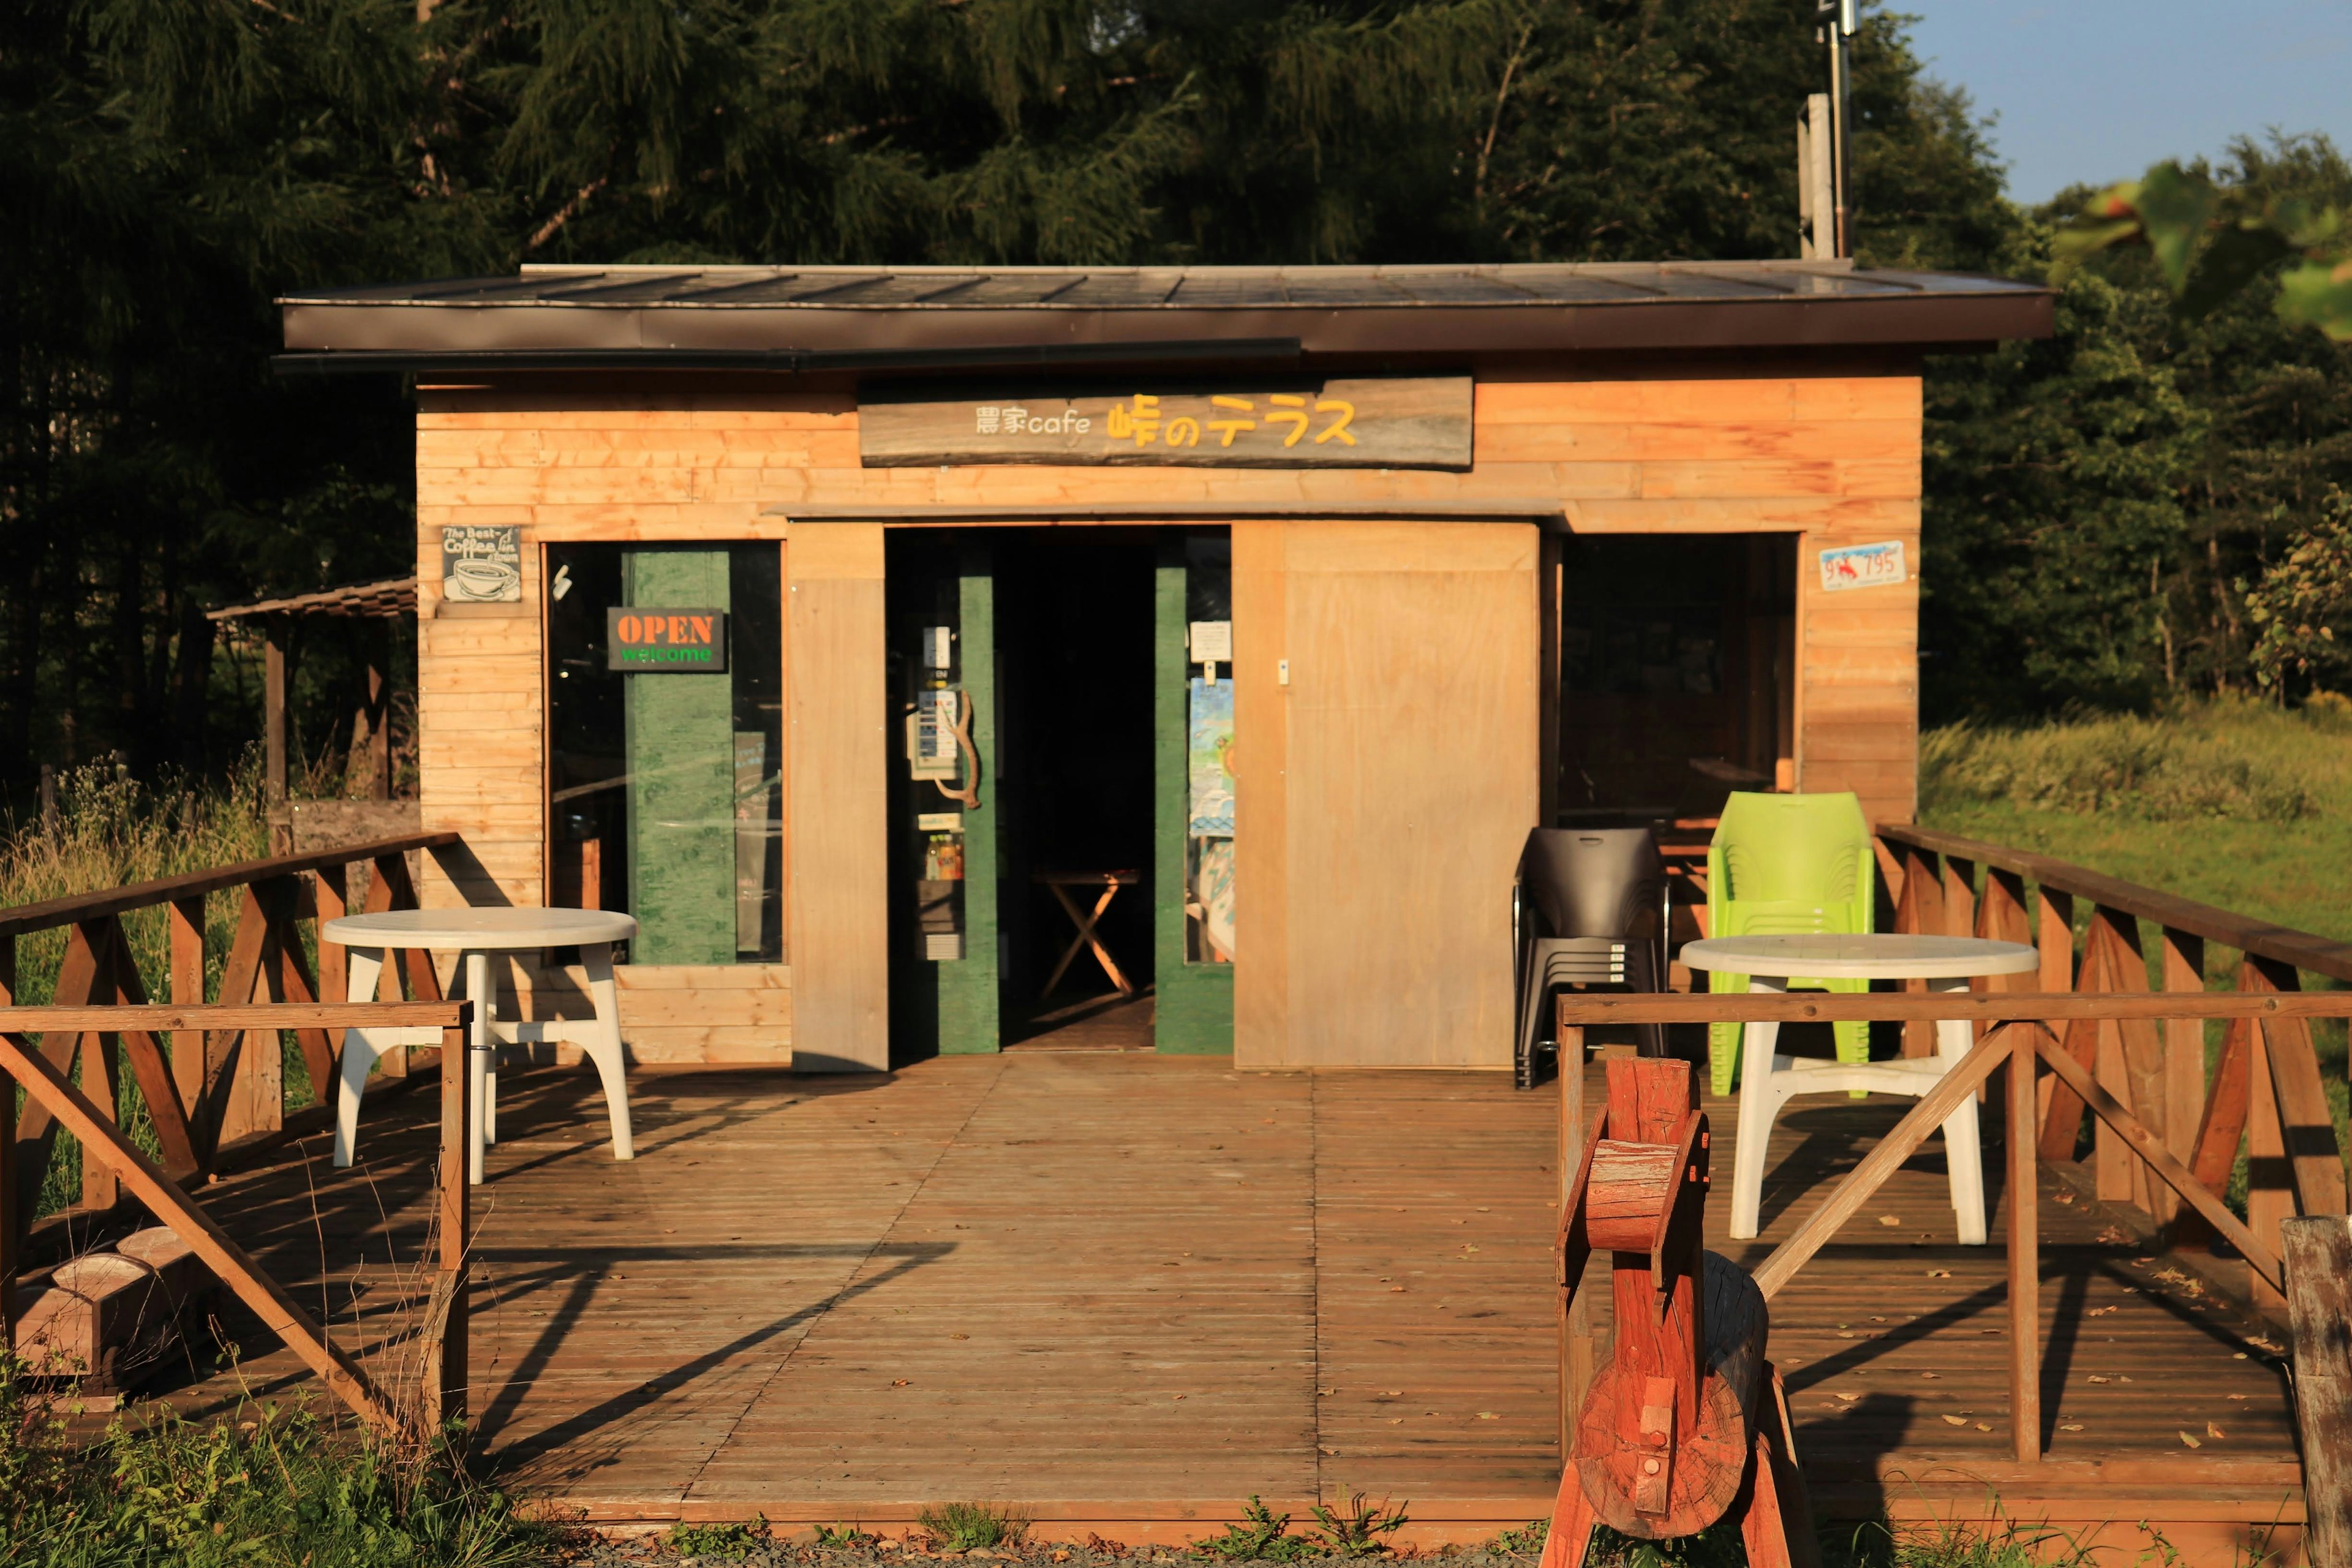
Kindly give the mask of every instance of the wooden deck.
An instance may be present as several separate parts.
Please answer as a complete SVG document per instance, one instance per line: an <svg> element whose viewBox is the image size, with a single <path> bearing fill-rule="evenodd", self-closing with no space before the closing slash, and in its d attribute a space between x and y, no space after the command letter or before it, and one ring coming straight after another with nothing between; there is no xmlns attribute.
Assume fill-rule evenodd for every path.
<svg viewBox="0 0 2352 1568"><path fill-rule="evenodd" d="M482 1438L518 1484L603 1521L736 1517L890 1523L935 1500L983 1498L1023 1504L1046 1533L1181 1540L1255 1493L1298 1507L1341 1486L1410 1500L1419 1539L1468 1541L1547 1512L1558 1475L1552 1289L1557 1091L1516 1094L1502 1075L1367 1071L1240 1075L1218 1059L1046 1052L935 1060L886 1078L645 1070L632 1078L640 1157L613 1163L589 1073L509 1074L479 1216L474 1409ZM2053 1182L2042 1195L2049 1461L2027 1478L2006 1456L2003 1252L1956 1247L1935 1142L1774 1302L1773 1352L1786 1376L1818 1510L1844 1518L2006 1510L2080 1528L2151 1518L2195 1558L2302 1515L2284 1381L2253 1331L2188 1277L2103 1232L2105 1220ZM278 1277L329 1310L346 1342L380 1344L409 1321L391 1257L413 1260L423 1244L432 1108L423 1096L375 1104L363 1121L360 1169L332 1173L318 1139L282 1163L209 1188L206 1202ZM1908 1102L1801 1103L1777 1130L1764 1245L1725 1241L1733 1107L1717 1104L1716 1247L1752 1265ZM253 1358L174 1396L184 1407L298 1383L291 1357L252 1340Z"/></svg>

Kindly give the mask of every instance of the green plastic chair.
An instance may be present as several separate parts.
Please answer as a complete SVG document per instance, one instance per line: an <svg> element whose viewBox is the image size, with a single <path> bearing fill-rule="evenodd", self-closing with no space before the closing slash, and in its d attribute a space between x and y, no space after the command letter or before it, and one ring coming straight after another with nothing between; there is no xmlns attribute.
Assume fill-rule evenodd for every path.
<svg viewBox="0 0 2352 1568"><path fill-rule="evenodd" d="M1787 795L1732 793L1724 808L1708 855L1710 936L1727 937L1772 934L1861 933L1873 931L1875 889L1870 828L1854 794ZM1731 1092L1738 1062L1743 1026L1732 1022L1708 1026L1713 1090L1718 1097ZM1859 1064L1868 1060L1868 1023L1856 1021L1832 1024L1838 1061ZM1869 991L1867 979L1790 979L1789 986L1858 994ZM1747 992L1749 976L1710 972L1709 991L1717 994Z"/></svg>

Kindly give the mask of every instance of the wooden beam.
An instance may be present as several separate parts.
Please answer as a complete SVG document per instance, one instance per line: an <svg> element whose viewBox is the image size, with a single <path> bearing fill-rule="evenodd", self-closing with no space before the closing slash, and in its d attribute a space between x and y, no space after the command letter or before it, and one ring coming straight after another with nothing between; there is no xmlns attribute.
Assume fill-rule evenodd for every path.
<svg viewBox="0 0 2352 1568"><path fill-rule="evenodd" d="M2352 981L2352 944L2254 919L2144 887L2051 858L1906 824L1882 823L1874 830L1883 839L1948 855L1955 854L2031 879L2045 891L2091 898L2101 905L2204 938L2249 953L2342 980Z"/></svg>
<svg viewBox="0 0 2352 1568"><path fill-rule="evenodd" d="M2221 1189L2227 1185L2245 1131L2251 1087L2253 1021L2247 1017L2230 1021L2204 1105L2189 1164L2194 1175L2209 1188ZM2168 1239L2172 1246L2186 1247L2206 1239L2211 1233L2195 1209L2183 1207L2176 1215Z"/></svg>
<svg viewBox="0 0 2352 1568"><path fill-rule="evenodd" d="M175 1179L194 1174L201 1166L190 1124L169 1062L154 1031L121 1026L117 1032L147 1108L165 1171ZM110 947L110 966L114 986L125 1004L142 1006L147 1000L135 962L118 917L108 917L101 924Z"/></svg>
<svg viewBox="0 0 2352 1568"><path fill-rule="evenodd" d="M72 895L0 910L0 936L34 933L70 923L199 897L275 878L306 875L326 867L400 856L413 850L432 850L457 847L463 840L455 831L404 836L333 849L234 864L91 893Z"/></svg>
<svg viewBox="0 0 2352 1568"><path fill-rule="evenodd" d="M1767 1299L1773 1297L1944 1121L2012 1052L2012 1042L2047 1034L2032 1024L2012 1024L1988 1034L1925 1095L1753 1274L1758 1286Z"/></svg>
<svg viewBox="0 0 2352 1568"><path fill-rule="evenodd" d="M225 1030L348 1027L447 1027L467 1005L462 999L398 1002L217 1005L185 1007L155 1005L96 1007L83 1005L0 1009L0 1029L21 1035L58 1031L210 1029Z"/></svg>
<svg viewBox="0 0 2352 1568"><path fill-rule="evenodd" d="M86 1159L105 1162L158 1219L171 1226L208 1268L362 1419L387 1436L408 1436L409 1429L392 1396L330 1340L311 1318L165 1174L147 1160L80 1090L38 1054L26 1050L14 1037L0 1033L0 1067L25 1087L28 1094L81 1142Z"/></svg>
<svg viewBox="0 0 2352 1568"><path fill-rule="evenodd" d="M470 1079L464 1031L446 1031L440 1053L441 1131L437 1204L435 1218L436 1268L424 1335L425 1356L422 1390L427 1432L436 1435L466 1419L469 1366L470 1186L467 1166Z"/></svg>
<svg viewBox="0 0 2352 1568"><path fill-rule="evenodd" d="M2292 1173L2298 1211L2305 1215L2337 1215L2347 1213L2347 1196L2343 1161L2336 1141L2333 1118L2306 1021L2291 1016L2264 1020L2262 1024L2285 1157ZM2293 967L2257 958L2251 966L2264 990L2276 994L2300 994L2300 980Z"/></svg>
<svg viewBox="0 0 2352 1568"><path fill-rule="evenodd" d="M2164 1109L2162 1130L2168 1149L2185 1163L2193 1160L2206 1093L2204 1028L2202 1021L2175 1018L2162 1024L2161 1093ZM2203 993L2204 941L2194 934L2167 927L2161 936L2161 986L2168 994L2200 994ZM2174 1193L2159 1188L2153 1211L2159 1223L2170 1223L2183 1211Z"/></svg>
<svg viewBox="0 0 2352 1568"><path fill-rule="evenodd" d="M171 1003L176 1006L199 1006L205 1005L206 910L206 896L201 894L168 901L166 907ZM184 1107L190 1110L192 1133L200 1148L208 1148L199 1112L205 1091L205 1039L200 1032L176 1031L172 1037L173 1075Z"/></svg>
<svg viewBox="0 0 2352 1568"><path fill-rule="evenodd" d="M2037 1464L2042 1458L2040 1380L2037 1104L2034 1054L2013 1048L2006 1067L2007 1114L2004 1136L2008 1163L2008 1288L2011 1342L2011 1403L2013 1456L2021 1464Z"/></svg>
<svg viewBox="0 0 2352 1568"><path fill-rule="evenodd" d="M2301 1018L2352 1016L2352 992L2295 993L2221 992L2189 994L2143 992L2137 994L2071 991L2059 993L2026 992L1837 994L1822 993L1693 994L1560 993L1559 1021L1581 1026L1733 1021L1792 1022L1856 1020L1971 1020L1993 1022L2189 1018Z"/></svg>
<svg viewBox="0 0 2352 1568"><path fill-rule="evenodd" d="M2222 1201L2170 1155L2159 1139L2094 1080L2080 1065L2044 1037L2036 1046L2053 1072L2068 1080L2093 1112L2112 1125L2150 1166L2236 1247L2257 1274L2265 1277L2275 1289L2280 1286L2281 1266L2277 1256L2231 1214Z"/></svg>
<svg viewBox="0 0 2352 1568"><path fill-rule="evenodd" d="M2346 1332L2352 1317L2352 1222L2340 1215L2291 1218L2283 1225L2283 1246L2294 1370L2294 1400L2304 1463L2305 1553L2315 1568L2340 1568L2352 1563L2352 1339Z"/></svg>
<svg viewBox="0 0 2352 1568"><path fill-rule="evenodd" d="M273 616L263 618L265 647L264 694L265 803L273 808L286 803L289 792L288 732L287 624L283 617Z"/></svg>

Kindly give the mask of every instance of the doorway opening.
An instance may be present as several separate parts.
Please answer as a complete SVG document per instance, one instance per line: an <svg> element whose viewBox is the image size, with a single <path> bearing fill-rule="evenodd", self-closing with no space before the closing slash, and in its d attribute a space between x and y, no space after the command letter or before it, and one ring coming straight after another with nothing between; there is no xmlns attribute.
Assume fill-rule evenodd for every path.
<svg viewBox="0 0 2352 1568"><path fill-rule="evenodd" d="M887 610L893 721L891 952L894 1059L1002 1049L1138 1050L1156 1047L1163 817L1183 784L1171 776L1160 683L1165 643L1183 603L1168 604L1168 539L1152 528L896 529L887 542Z"/></svg>
<svg viewBox="0 0 2352 1568"><path fill-rule="evenodd" d="M1006 939L1005 1047L1146 1049L1154 1044L1154 581L1156 540L1152 530L1016 530L997 546L1006 877L999 900Z"/></svg>

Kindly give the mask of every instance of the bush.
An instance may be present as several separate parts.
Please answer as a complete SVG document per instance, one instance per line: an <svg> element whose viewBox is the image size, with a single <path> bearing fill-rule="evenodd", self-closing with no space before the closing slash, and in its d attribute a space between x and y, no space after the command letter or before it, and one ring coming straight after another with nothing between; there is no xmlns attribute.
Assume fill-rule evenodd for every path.
<svg viewBox="0 0 2352 1568"><path fill-rule="evenodd" d="M954 1502L924 1509L918 1516L919 1524L940 1550L960 1552L1016 1545L1026 1534L1028 1522L1008 1510L978 1503Z"/></svg>
<svg viewBox="0 0 2352 1568"><path fill-rule="evenodd" d="M394 1449L333 1432L308 1413L259 1405L212 1423L187 1423L166 1411L137 1424L120 1415L96 1442L77 1447L50 1396L32 1384L16 1360L0 1353L0 1568L516 1568L542 1561L550 1531L514 1514L504 1496L472 1480L435 1455Z"/></svg>
<svg viewBox="0 0 2352 1568"><path fill-rule="evenodd" d="M1920 739L1919 793L1922 811L1984 803L2160 821L2223 818L2286 823L2317 815L2332 780L2320 775L2326 761L2312 756L2314 728L2281 711L2242 702L2201 705L2162 719L2120 716L2078 719L2013 731L1983 730L1965 722L1928 732Z"/></svg>

